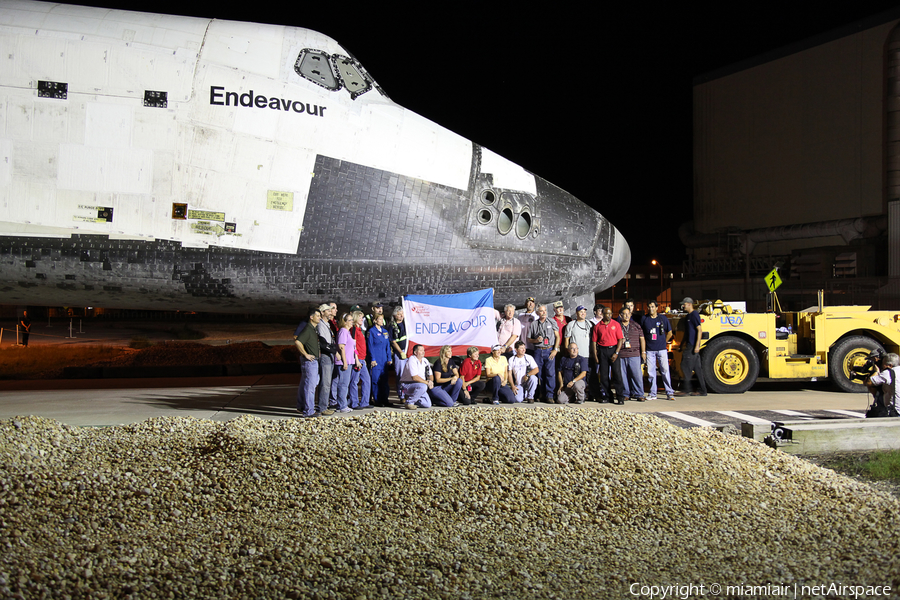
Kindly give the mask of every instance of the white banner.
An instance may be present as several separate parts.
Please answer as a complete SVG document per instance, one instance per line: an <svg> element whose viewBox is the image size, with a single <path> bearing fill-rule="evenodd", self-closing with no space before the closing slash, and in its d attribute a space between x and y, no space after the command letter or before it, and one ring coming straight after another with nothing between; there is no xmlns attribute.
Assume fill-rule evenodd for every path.
<svg viewBox="0 0 900 600"><path fill-rule="evenodd" d="M468 293L445 295L409 295L404 298L403 305L407 336L409 340L408 354L412 354L414 345L419 344L425 346L426 356L437 356L442 345L453 346L453 356L465 356L468 348L472 346L479 347L481 352L488 352L491 346L497 343L495 312L493 305L493 288Z"/></svg>

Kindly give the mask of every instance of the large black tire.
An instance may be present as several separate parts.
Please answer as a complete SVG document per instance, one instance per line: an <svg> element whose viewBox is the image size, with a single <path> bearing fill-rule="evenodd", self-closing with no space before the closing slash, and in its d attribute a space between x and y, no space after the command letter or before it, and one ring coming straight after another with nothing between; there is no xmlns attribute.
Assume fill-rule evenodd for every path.
<svg viewBox="0 0 900 600"><path fill-rule="evenodd" d="M760 367L758 355L750 343L740 338L732 336L720 336L714 338L704 349L701 355L703 374L707 387L715 392L725 394L743 393L750 389L757 379Z"/></svg>
<svg viewBox="0 0 900 600"><path fill-rule="evenodd" d="M884 348L880 343L872 338L864 336L851 336L839 340L831 349L829 353L829 378L843 391L853 393L860 393L868 391L863 383L851 380L851 367L863 365L871 352L877 349L883 352Z"/></svg>

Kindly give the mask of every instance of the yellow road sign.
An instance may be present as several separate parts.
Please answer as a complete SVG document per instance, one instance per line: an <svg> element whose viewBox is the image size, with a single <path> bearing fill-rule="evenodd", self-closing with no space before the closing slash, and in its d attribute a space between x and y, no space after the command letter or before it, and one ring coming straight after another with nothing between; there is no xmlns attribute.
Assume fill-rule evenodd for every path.
<svg viewBox="0 0 900 600"><path fill-rule="evenodd" d="M778 273L776 268L771 271L765 277L765 281L770 292L772 292L782 284L782 280Z"/></svg>

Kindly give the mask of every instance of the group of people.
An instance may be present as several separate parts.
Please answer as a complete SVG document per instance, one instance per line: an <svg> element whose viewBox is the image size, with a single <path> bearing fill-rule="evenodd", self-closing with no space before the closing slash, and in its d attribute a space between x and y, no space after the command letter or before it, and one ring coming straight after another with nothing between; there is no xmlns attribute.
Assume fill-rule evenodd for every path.
<svg viewBox="0 0 900 600"><path fill-rule="evenodd" d="M295 330L295 344L300 352L301 376L296 409L305 417L316 417L389 404L389 369L394 372L399 397L407 409L474 404L483 395L482 401L491 404L541 401L550 403L617 402L646 399L641 365L646 363L650 399L656 399L659 379L670 401L677 395L672 387L667 348L674 335L668 317L659 313L657 301L650 301L646 315L634 311L634 302L627 301L614 321L611 309L600 304L593 306L593 318L588 319L586 306L577 306L573 317L566 316L563 302L553 303L554 316L549 317L546 304L537 305L533 297L528 297L525 309L516 314L516 306L507 303L497 320L497 342L482 364L478 347L470 347L464 360L455 359L451 346L443 346L434 362L427 362L423 345L409 347L402 306L395 307L387 323L382 303L374 303L367 315L358 304L337 320L337 306L333 301L310 310L307 319ZM682 344L686 394L707 395L700 367L699 352L702 329L699 313L693 310L693 300L687 297L682 303L688 315ZM700 390L692 393L690 378L697 372Z"/></svg>
<svg viewBox="0 0 900 600"><path fill-rule="evenodd" d="M565 402L572 393L577 403L586 400L623 404L627 400L657 399L660 380L669 400L680 394L703 395L707 393L700 367L699 354L702 330L700 315L690 297L682 300L682 307L688 314L682 343L685 390L679 394L673 389L668 360L668 344L674 337L669 318L658 312L659 306L655 300L648 302L648 314L635 311L633 300L626 301L615 320L611 309L601 304L593 306L593 317L588 319L586 306L577 306L573 318L564 315L565 308L562 302L553 303L554 317L547 318L546 305L535 306L534 298L527 298L525 310L514 316L512 305L507 306L499 328L498 341L507 346L515 335L524 338L528 352L534 356L540 371L539 393L543 400ZM571 363L565 355L557 361L556 356L561 347L586 363L583 377L570 377ZM692 391L690 379L695 371L698 376L700 391ZM642 364L646 365L649 395L644 392Z"/></svg>
<svg viewBox="0 0 900 600"><path fill-rule="evenodd" d="M298 326L294 335L295 345L300 352L301 382L298 392L297 410L307 417L314 417L376 406L388 406L388 367L397 365L399 356L405 362L405 326L402 335L398 333L403 323L402 307L395 310L390 329L386 324L382 303L375 303L367 316L358 304L337 320L337 304L332 302L310 309L305 321Z"/></svg>

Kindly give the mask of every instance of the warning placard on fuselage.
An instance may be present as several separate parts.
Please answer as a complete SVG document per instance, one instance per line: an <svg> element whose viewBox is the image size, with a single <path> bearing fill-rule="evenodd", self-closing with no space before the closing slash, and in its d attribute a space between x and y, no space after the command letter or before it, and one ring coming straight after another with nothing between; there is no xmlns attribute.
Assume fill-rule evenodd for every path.
<svg viewBox="0 0 900 600"><path fill-rule="evenodd" d="M187 219L192 219L214 221L225 222L225 213L192 209L188 211Z"/></svg>
<svg viewBox="0 0 900 600"><path fill-rule="evenodd" d="M293 210L293 202L294 196L293 192L287 192L268 190L267 195L267 201L266 208L269 210L276 210L289 212Z"/></svg>

